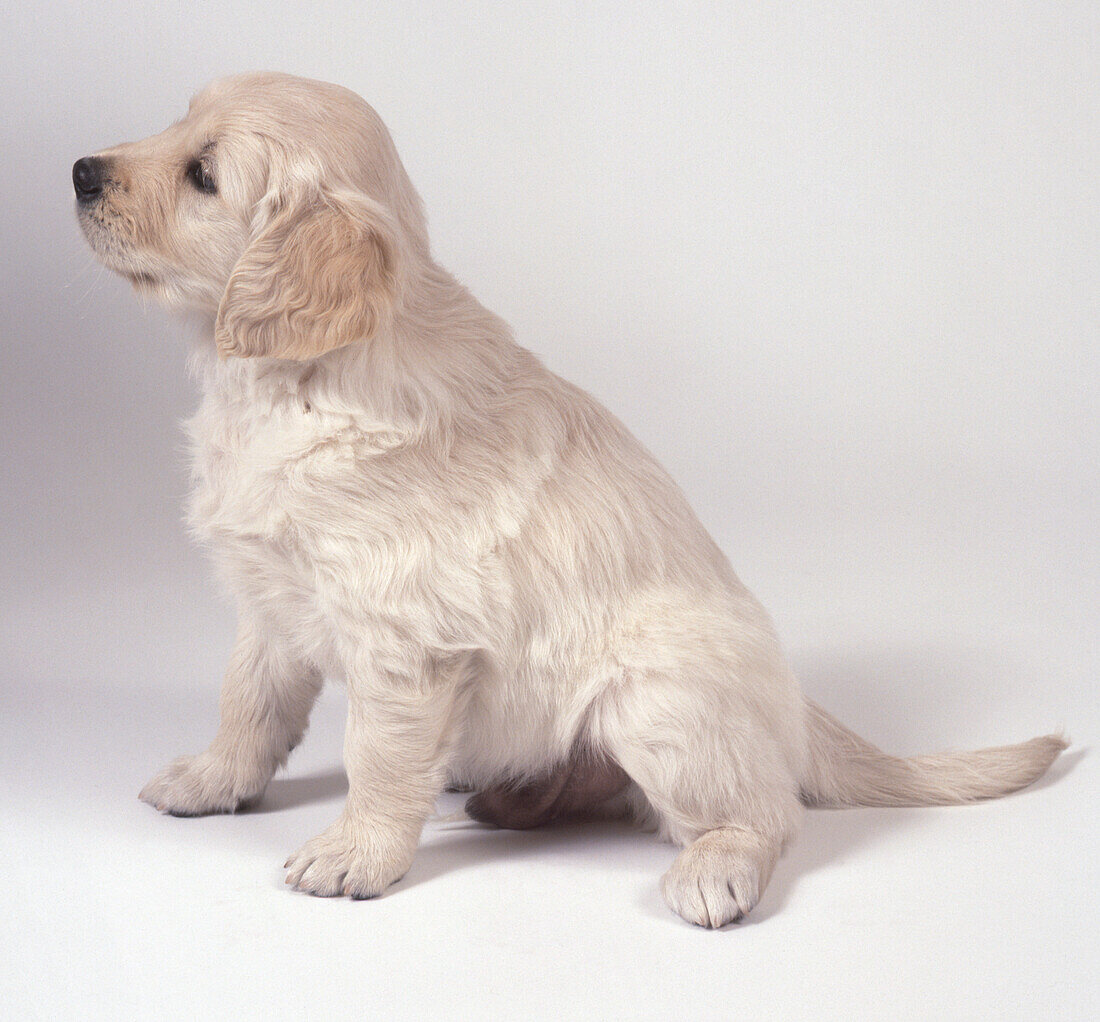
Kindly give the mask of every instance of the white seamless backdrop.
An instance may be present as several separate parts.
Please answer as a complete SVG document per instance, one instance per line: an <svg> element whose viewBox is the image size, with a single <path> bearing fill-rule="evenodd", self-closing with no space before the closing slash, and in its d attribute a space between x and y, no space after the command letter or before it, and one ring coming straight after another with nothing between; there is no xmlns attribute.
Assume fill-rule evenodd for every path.
<svg viewBox="0 0 1100 1022"><path fill-rule="evenodd" d="M581 1018L1094 1019L1098 768L1087 750L1098 723L1098 503L1100 10L1095 3L559 3L133 3L44 1L0 10L4 190L0 206L0 424L4 452L0 498L0 851L6 875L0 926L0 1000L10 1018ZM336 81L358 91L382 113L427 207L436 255L554 369L596 393L669 467L741 575L771 610L807 691L867 737L898 753L1016 741L1063 724L1076 744L1036 789L967 810L813 812L751 922L716 934L691 930L663 907L656 883L674 853L648 836L610 825L517 835L434 821L409 877L377 903L322 902L282 890L281 861L339 811L342 693L327 692L308 738L257 812L207 820L162 819L135 799L141 784L171 756L200 749L214 732L217 690L234 623L178 520L188 475L177 423L196 401L184 369L189 329L95 266L72 217L70 164L92 150L162 129L212 77L265 67Z"/></svg>

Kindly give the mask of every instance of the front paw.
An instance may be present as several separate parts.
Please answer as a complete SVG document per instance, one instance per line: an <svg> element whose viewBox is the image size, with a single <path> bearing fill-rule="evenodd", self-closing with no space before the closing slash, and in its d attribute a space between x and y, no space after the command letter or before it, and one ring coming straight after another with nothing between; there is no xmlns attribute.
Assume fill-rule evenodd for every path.
<svg viewBox="0 0 1100 1022"><path fill-rule="evenodd" d="M149 782L139 794L139 798L163 813L176 816L194 816L234 812L258 799L267 783L263 778L242 777L221 760L207 753L179 758Z"/></svg>
<svg viewBox="0 0 1100 1022"><path fill-rule="evenodd" d="M367 899L379 896L391 885L402 878L411 864L415 843L388 840L368 826L354 826L342 818L305 845L284 864L287 871L286 882L298 890L325 897L347 895L355 899Z"/></svg>

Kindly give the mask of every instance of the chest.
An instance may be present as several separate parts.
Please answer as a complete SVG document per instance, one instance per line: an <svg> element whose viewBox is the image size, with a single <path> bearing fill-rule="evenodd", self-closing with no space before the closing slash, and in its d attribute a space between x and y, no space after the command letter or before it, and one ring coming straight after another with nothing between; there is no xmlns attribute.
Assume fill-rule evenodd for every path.
<svg viewBox="0 0 1100 1022"><path fill-rule="evenodd" d="M501 582L489 566L498 528L486 515L487 503L479 497L484 485L471 482L468 474L451 472L439 457L386 431L368 430L355 421L303 411L301 406L265 411L230 409L207 403L188 425L193 451L193 488L188 517L194 532L212 552L217 568L232 592L254 605L262 603L288 627L307 620L315 634L322 619L369 613L388 620L431 620L440 633L432 641L473 628Z"/></svg>
<svg viewBox="0 0 1100 1022"><path fill-rule="evenodd" d="M277 547L286 544L294 534L310 530L311 522L336 510L326 495L335 488L349 488L357 472L355 434L348 424L319 422L303 409L283 407L252 409L207 399L187 427L192 449L192 493L189 511L190 523L203 540L214 544L237 542Z"/></svg>

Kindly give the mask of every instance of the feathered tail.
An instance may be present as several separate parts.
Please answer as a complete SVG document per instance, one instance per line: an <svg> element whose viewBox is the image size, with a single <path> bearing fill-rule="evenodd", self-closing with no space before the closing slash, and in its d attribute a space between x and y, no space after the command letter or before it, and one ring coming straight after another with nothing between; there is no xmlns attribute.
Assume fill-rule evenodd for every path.
<svg viewBox="0 0 1100 1022"><path fill-rule="evenodd" d="M961 804L1000 797L1027 786L1040 777L1069 743L1059 734L1044 735L1019 744L958 753L942 753L906 758L889 756L839 723L810 700L805 700L811 762L808 775L803 781L803 800L809 805L835 808L861 806L916 807Z"/></svg>

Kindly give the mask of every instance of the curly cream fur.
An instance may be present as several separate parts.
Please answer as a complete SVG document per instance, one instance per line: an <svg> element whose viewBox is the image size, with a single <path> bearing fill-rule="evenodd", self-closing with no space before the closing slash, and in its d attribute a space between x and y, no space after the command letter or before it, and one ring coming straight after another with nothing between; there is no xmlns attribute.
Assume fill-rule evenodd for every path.
<svg viewBox="0 0 1100 1022"><path fill-rule="evenodd" d="M184 814L229 811L256 798L302 734L323 676L346 684L348 800L340 819L288 861L288 882L319 895L376 896L408 870L425 819L448 778L478 789L583 794L584 771L538 786L576 763L596 764L591 810L630 812L685 848L662 883L669 905L691 922L717 927L753 909L784 843L796 834L803 804L929 804L998 796L1033 781L1065 745L1056 737L991 752L906 761L885 757L803 699L764 610L743 587L670 478L612 415L514 343L507 326L432 260L421 206L379 117L356 96L335 86L266 73L226 79L196 97L186 118L152 139L103 152L111 181L80 220L101 259L171 305L196 310L208 326L193 363L204 397L191 423L195 486L189 517L239 606L240 629L221 700L222 727L207 753L176 762L141 794L162 811ZM184 169L198 153L208 160L217 195L190 188Z"/></svg>

